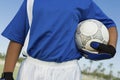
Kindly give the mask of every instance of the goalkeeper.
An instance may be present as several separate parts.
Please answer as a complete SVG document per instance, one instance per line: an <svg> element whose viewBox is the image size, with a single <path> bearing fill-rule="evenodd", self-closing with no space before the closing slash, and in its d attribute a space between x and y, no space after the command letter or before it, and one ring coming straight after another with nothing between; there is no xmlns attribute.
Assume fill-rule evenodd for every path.
<svg viewBox="0 0 120 80"><path fill-rule="evenodd" d="M86 53L88 55L88 59L96 60L100 60L112 58L115 54L116 53L117 33L116 26L114 22L102 12L102 10L91 0L41 0L24 0L22 5L16 15L10 23L3 32L2 35L10 40L10 42L7 51L4 68L1 80L14 80L13 78L13 74L15 66L25 41L26 36L30 28L30 33L28 46L27 51L28 56L27 57L22 63L19 70L17 80L81 80L81 73L78 61L82 56L82 53ZM90 45L102 53L104 53L106 57L97 57L91 56L90 57L91 53L80 51L76 46L74 37L77 26L78 23L87 19L96 19L100 21L106 25L109 31L110 37L109 43L108 45L104 45L94 42ZM32 9L32 16L28 15L29 12L27 4L28 4L28 1L30 1L29 4L30 4L34 3ZM101 45L105 47L108 51L105 51L101 49ZM113 47L108 47L111 46ZM102 56L104 55L99 55Z"/></svg>

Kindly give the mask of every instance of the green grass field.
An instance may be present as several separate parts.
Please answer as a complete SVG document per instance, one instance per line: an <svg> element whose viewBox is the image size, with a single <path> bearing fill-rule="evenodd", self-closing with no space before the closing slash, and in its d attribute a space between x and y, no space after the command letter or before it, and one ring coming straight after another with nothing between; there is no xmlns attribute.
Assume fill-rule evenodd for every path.
<svg viewBox="0 0 120 80"><path fill-rule="evenodd" d="M0 77L2 72L3 68L3 65L0 64Z"/></svg>
<svg viewBox="0 0 120 80"><path fill-rule="evenodd" d="M4 66L0 65L0 74L2 71L3 67ZM0 75L1 77L1 73Z"/></svg>

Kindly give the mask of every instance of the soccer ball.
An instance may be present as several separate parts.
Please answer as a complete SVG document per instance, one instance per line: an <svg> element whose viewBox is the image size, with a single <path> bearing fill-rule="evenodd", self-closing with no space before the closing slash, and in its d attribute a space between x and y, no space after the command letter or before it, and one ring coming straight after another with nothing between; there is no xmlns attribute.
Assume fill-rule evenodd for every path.
<svg viewBox="0 0 120 80"><path fill-rule="evenodd" d="M93 41L99 42L105 44L107 44L109 40L109 34L107 29L105 25L99 21L94 19L87 19L89 20L85 20L79 23L76 31L75 38L75 39L78 49L80 49L90 52L95 53L99 53L97 51L90 46L90 43Z"/></svg>

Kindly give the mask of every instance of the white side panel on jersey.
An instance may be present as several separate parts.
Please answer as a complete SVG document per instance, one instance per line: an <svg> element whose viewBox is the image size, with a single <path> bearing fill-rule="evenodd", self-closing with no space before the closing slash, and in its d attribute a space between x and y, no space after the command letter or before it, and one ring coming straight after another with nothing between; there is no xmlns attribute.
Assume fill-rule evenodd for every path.
<svg viewBox="0 0 120 80"><path fill-rule="evenodd" d="M29 30L26 38L25 41L23 48L23 55L26 56L27 56L27 49L29 40L30 30L32 22L33 14L32 15L33 9L34 0L27 0L27 12L29 24L30 28L29 26Z"/></svg>
<svg viewBox="0 0 120 80"><path fill-rule="evenodd" d="M27 11L29 22L30 27L31 27L32 21L33 14L32 16L33 6L34 0L27 0Z"/></svg>

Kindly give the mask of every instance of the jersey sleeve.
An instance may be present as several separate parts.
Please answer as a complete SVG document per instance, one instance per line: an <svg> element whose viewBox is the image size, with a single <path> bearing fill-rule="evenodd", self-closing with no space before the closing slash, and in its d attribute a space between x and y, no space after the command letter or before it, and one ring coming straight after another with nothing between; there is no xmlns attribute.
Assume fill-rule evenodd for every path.
<svg viewBox="0 0 120 80"><path fill-rule="evenodd" d="M27 14L27 7L26 9L27 4L26 0L24 0L21 6L15 16L5 29L2 33L2 35L10 40L17 42L23 45L25 40L25 38L28 32L29 26Z"/></svg>
<svg viewBox="0 0 120 80"><path fill-rule="evenodd" d="M100 21L108 28L115 26L113 27L117 26L116 25L113 20L108 17L95 3L96 2L91 1L91 3L90 3L88 8L83 10L82 14L82 18L83 20L88 19L96 19Z"/></svg>

